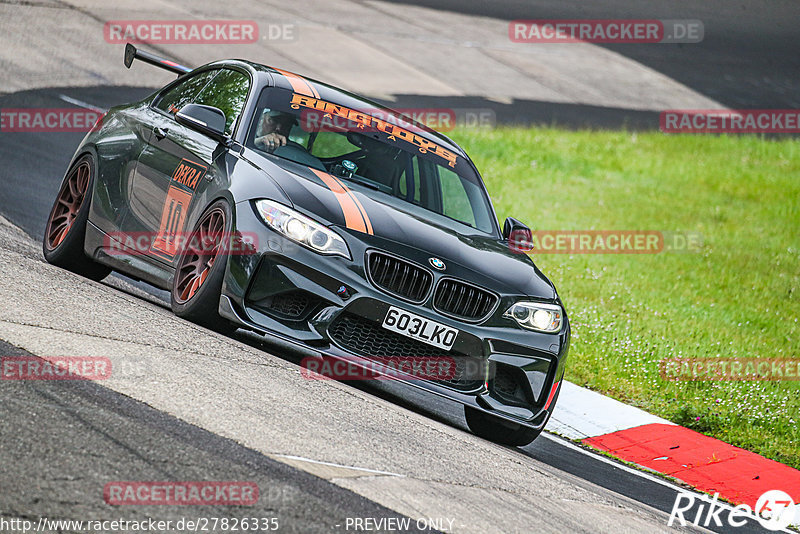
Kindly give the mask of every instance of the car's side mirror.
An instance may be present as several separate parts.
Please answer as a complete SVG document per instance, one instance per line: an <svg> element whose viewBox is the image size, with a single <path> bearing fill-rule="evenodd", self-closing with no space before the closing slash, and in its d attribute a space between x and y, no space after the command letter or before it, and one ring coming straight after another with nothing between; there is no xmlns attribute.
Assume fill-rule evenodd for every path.
<svg viewBox="0 0 800 534"><path fill-rule="evenodd" d="M519 253L525 253L529 252L533 249L532 236L532 232L530 228L516 219L510 217L505 220L503 231L503 238L508 241L509 247L512 252Z"/></svg>
<svg viewBox="0 0 800 534"><path fill-rule="evenodd" d="M226 119L225 114L219 109L214 107L196 104L187 104L180 109L175 115L176 121L180 124L197 131L211 138L220 142L227 142L229 138L225 135Z"/></svg>

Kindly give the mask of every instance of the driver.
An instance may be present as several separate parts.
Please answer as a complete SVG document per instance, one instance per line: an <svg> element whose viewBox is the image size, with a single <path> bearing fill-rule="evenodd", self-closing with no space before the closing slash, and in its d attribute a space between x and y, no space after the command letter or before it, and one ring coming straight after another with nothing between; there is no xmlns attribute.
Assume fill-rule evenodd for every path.
<svg viewBox="0 0 800 534"><path fill-rule="evenodd" d="M295 118L292 114L283 112L276 110L265 109L262 116L256 131L255 145L260 148L267 150L273 150L278 147L285 146L291 129L295 122Z"/></svg>

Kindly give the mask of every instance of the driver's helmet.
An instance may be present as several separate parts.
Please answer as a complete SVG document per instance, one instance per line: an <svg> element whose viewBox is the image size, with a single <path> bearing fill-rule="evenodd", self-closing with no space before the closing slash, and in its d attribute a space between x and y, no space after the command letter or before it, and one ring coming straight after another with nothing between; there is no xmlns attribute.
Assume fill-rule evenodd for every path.
<svg viewBox="0 0 800 534"><path fill-rule="evenodd" d="M269 133L276 132L284 135L288 135L293 126L297 124L297 119L293 114L275 109L265 108L262 112L261 119L258 124L257 136L265 135ZM268 127L272 124L272 128Z"/></svg>

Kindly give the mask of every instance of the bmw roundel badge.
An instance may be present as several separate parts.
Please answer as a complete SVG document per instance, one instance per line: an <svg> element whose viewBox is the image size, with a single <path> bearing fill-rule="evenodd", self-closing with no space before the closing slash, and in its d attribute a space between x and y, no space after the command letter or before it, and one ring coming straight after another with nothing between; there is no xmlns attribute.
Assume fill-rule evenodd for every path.
<svg viewBox="0 0 800 534"><path fill-rule="evenodd" d="M428 259L431 266L438 270L445 270L446 267L444 262L438 258L433 257Z"/></svg>

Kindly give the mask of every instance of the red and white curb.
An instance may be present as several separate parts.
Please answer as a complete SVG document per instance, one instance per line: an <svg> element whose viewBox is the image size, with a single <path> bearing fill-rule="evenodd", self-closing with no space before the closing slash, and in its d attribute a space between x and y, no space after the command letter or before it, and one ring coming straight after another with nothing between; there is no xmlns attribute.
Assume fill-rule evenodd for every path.
<svg viewBox="0 0 800 534"><path fill-rule="evenodd" d="M710 494L719 493L720 498L754 507L758 498L768 490L782 490L791 496L795 503L794 524L800 524L800 471L785 465L670 422L641 410L564 380L556 408L547 426L548 431L575 440L623 460L682 481L699 490Z"/></svg>

